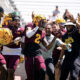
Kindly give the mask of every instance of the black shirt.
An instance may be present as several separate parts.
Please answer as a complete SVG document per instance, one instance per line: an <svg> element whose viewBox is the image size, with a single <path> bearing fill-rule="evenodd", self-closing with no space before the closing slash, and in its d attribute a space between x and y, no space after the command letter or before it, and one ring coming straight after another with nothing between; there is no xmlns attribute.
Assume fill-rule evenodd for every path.
<svg viewBox="0 0 80 80"><path fill-rule="evenodd" d="M31 38L27 38L25 35L25 46L23 52L24 55L27 56L32 57L37 56L42 54L40 48L39 44L41 40L41 35L42 31L37 30L37 31Z"/></svg>
<svg viewBox="0 0 80 80"><path fill-rule="evenodd" d="M80 52L80 34L78 30L79 29L75 29L71 34L66 33L62 38L63 42L68 43L66 44L70 43L72 46L72 51L70 52L69 53L66 49L65 53L65 57L68 57L68 59L73 59L73 60L79 56Z"/></svg>

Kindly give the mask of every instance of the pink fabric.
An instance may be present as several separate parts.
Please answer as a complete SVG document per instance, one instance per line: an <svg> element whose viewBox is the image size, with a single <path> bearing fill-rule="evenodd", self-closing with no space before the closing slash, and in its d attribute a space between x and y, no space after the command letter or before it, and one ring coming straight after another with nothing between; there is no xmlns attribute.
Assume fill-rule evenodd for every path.
<svg viewBox="0 0 80 80"><path fill-rule="evenodd" d="M46 69L44 58L41 56L36 56L35 59L35 64L39 70L42 69Z"/></svg>
<svg viewBox="0 0 80 80"><path fill-rule="evenodd" d="M61 31L61 34L63 35L68 31L63 28Z"/></svg>
<svg viewBox="0 0 80 80"><path fill-rule="evenodd" d="M42 33L42 38L44 38L46 34L45 30L43 30Z"/></svg>
<svg viewBox="0 0 80 80"><path fill-rule="evenodd" d="M0 65L5 64L6 64L6 61L2 54L0 52Z"/></svg>
<svg viewBox="0 0 80 80"><path fill-rule="evenodd" d="M21 27L17 30L20 31L24 31L24 29L25 28Z"/></svg>
<svg viewBox="0 0 80 80"><path fill-rule="evenodd" d="M25 57L25 68L27 76L27 80L34 80L34 71L35 67L39 72L41 68L42 69L46 69L45 62L42 56L38 56L34 57Z"/></svg>

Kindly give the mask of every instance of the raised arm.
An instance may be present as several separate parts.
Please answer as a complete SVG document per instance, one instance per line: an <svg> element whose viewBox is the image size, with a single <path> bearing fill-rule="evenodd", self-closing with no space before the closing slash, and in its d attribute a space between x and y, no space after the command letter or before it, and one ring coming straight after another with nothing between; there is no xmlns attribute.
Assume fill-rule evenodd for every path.
<svg viewBox="0 0 80 80"><path fill-rule="evenodd" d="M71 22L75 23L77 28L79 29L79 34L80 32L80 23L77 23L79 22L75 20L72 14L71 16L70 14L69 18Z"/></svg>
<svg viewBox="0 0 80 80"><path fill-rule="evenodd" d="M39 28L38 26L33 29L29 27L26 29L26 35L29 39L30 38L36 33Z"/></svg>

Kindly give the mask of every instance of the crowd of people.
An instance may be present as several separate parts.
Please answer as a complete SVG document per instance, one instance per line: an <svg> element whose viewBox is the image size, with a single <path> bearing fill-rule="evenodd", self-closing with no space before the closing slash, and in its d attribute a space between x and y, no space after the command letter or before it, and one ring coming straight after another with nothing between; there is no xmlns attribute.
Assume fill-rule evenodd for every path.
<svg viewBox="0 0 80 80"><path fill-rule="evenodd" d="M58 14L60 14L60 11L58 10L58 6L56 6L56 10L54 11L53 12L53 16L48 19L42 15L38 14L34 14L34 12L32 12L32 21L27 23L26 24L24 27L21 27L20 22L20 14L19 16L18 12L13 12L6 15L4 14L4 10L1 6L0 9L0 29L8 29L11 31L12 35L12 40L7 45L6 41L8 37L5 36L7 34L2 34L5 35L1 38L0 41L1 41L2 38L5 42L5 46L4 44L0 42L0 76L0 80L14 80L14 78L15 72L20 60L20 55L22 54L24 55L25 67L25 68L27 79L24 80L80 80L80 41L80 26L79 19L80 21L80 17L79 15L78 19L74 19L74 17L67 9L62 18L59 18ZM7 35L9 35L8 32ZM0 35L1 37L1 32Z"/></svg>

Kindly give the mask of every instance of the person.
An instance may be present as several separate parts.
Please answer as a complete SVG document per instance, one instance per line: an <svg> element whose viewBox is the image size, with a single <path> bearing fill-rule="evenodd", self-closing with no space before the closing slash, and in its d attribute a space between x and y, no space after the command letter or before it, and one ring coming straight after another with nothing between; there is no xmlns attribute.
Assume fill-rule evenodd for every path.
<svg viewBox="0 0 80 80"><path fill-rule="evenodd" d="M66 44L70 43L72 45L71 49L73 50L69 51L64 51L65 56L62 66L61 71L60 80L66 80L68 76L68 75L70 71L70 74L71 80L78 80L78 78L80 71L80 45L79 47L80 41L80 25L77 23L76 22L72 15L70 15L70 18L69 16L71 22L67 22L65 25L65 26L67 30L66 34L62 37L64 43L65 41Z"/></svg>
<svg viewBox="0 0 80 80"><path fill-rule="evenodd" d="M59 30L58 31L61 35L61 37L65 34L67 30L66 29L64 26L64 25L66 21L62 18L58 18L57 20L56 18L56 22L59 26Z"/></svg>
<svg viewBox="0 0 80 80"><path fill-rule="evenodd" d="M14 15L16 18L16 16L20 17L20 13L17 8L14 8L14 12L13 10L12 15Z"/></svg>
<svg viewBox="0 0 80 80"><path fill-rule="evenodd" d="M13 41L9 44L5 46L3 46L3 50L2 53L4 56L6 60L6 64L8 69L7 72L8 70L8 76L7 80L14 80L14 74L16 69L19 62L20 57L21 53L21 46L20 48L21 44L21 39L20 41L21 38L24 34L24 30L21 26L20 28L20 18L19 17L15 17L14 20L12 20L11 24L14 23L12 24L14 25L10 25L10 22L8 26L5 27L9 28L12 32L13 37Z"/></svg>
<svg viewBox="0 0 80 80"><path fill-rule="evenodd" d="M60 12L58 8L58 6L56 6L56 8L53 12L54 17L55 16L57 16L61 13Z"/></svg>
<svg viewBox="0 0 80 80"><path fill-rule="evenodd" d="M49 20L53 20L52 21L57 19L59 16L60 12L58 8L58 7L57 5L54 11L53 10L52 16L49 16Z"/></svg>
<svg viewBox="0 0 80 80"><path fill-rule="evenodd" d="M61 66L57 67L57 64L61 51L60 47L59 47L56 45L53 51L52 57L54 62L55 72L55 79L58 80L59 80L60 74L60 67ZM61 34L59 26L56 22L55 20L55 23L52 23L52 34L58 38L61 39L62 38L62 34Z"/></svg>
<svg viewBox="0 0 80 80"><path fill-rule="evenodd" d="M27 24L25 27L25 43L23 51L23 53L25 56L25 68L27 76L27 80L45 80L45 73L46 69L45 62L42 56L42 54L40 50L40 45L39 45L41 41L41 36L42 30L46 22L46 18L44 16L40 15L34 15L33 20L33 24L32 22Z"/></svg>
<svg viewBox="0 0 80 80"><path fill-rule="evenodd" d="M43 41L42 42L42 43L45 47L47 50L48 51L45 51L41 50L44 58L45 60L46 66L46 70L49 77L49 80L55 80L54 71L54 59L52 57L53 52L55 47L57 46L55 45L62 47L62 48L65 47L66 49L66 44L61 41L60 39L55 37L52 33L52 26L49 24L47 24L45 28L46 35L43 39L45 42L46 40L46 47L45 45Z"/></svg>
<svg viewBox="0 0 80 80"><path fill-rule="evenodd" d="M80 13L78 13L77 16L77 22L80 23Z"/></svg>
<svg viewBox="0 0 80 80"><path fill-rule="evenodd" d="M52 34L57 37L60 38L61 38L61 33L58 31L60 30L59 25L55 22L57 21L54 21L51 23L52 27Z"/></svg>
<svg viewBox="0 0 80 80"><path fill-rule="evenodd" d="M67 21L69 19L69 15L72 14L67 10L69 9L66 9L64 15L63 13L63 18Z"/></svg>
<svg viewBox="0 0 80 80"><path fill-rule="evenodd" d="M2 54L2 48L3 50L2 45L0 45L0 80L7 80L7 72L6 61L3 55ZM4 14L4 10L0 5L0 24L1 22L1 18L2 18ZM1 26L2 26L2 25L1 24Z"/></svg>

